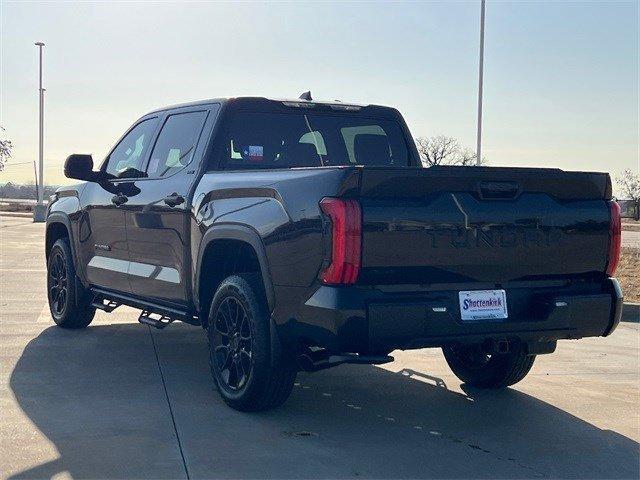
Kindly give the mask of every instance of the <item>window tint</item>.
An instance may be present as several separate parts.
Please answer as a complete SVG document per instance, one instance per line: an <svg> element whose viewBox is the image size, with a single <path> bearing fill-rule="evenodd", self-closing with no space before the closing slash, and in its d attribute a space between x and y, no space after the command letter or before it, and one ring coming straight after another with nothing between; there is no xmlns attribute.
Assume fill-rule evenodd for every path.
<svg viewBox="0 0 640 480"><path fill-rule="evenodd" d="M249 112L239 112L231 119L226 146L221 163L226 169L249 168L274 168L307 167L329 165L368 165L409 166L409 155L402 130L395 120L388 118L371 118L347 114L336 115L293 112L289 114Z"/></svg>
<svg viewBox="0 0 640 480"><path fill-rule="evenodd" d="M299 143L308 143L314 145L316 149L317 155L326 155L326 147L323 139L321 133L317 131L307 132L300 138Z"/></svg>
<svg viewBox="0 0 640 480"><path fill-rule="evenodd" d="M106 168L106 172L118 178L133 178L143 176L143 172L141 171L143 158L155 129L157 122L157 118L140 121L120 142L112 152L108 159Z"/></svg>
<svg viewBox="0 0 640 480"><path fill-rule="evenodd" d="M152 178L156 178L168 176L182 169L192 161L194 153L207 113L206 111L173 114L168 117L159 135L151 155L147 171L147 175Z"/></svg>
<svg viewBox="0 0 640 480"><path fill-rule="evenodd" d="M341 129L341 133L346 146L350 163L357 163L355 152L355 143L357 135L376 135L386 137L386 133L380 125L372 124L374 125L367 125L352 127L345 127Z"/></svg>

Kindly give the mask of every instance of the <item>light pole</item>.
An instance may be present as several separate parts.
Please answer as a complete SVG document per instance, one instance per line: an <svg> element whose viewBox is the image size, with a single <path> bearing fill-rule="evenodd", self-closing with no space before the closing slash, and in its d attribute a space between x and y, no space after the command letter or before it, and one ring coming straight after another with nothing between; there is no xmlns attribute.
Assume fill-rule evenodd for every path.
<svg viewBox="0 0 640 480"><path fill-rule="evenodd" d="M485 0L481 0L480 36L479 59L479 72L478 95L478 106L477 129L477 144L476 155L477 159L476 164L480 166L482 157L481 156L482 119L483 82L483 70L484 48L484 36L485 14Z"/></svg>
<svg viewBox="0 0 640 480"><path fill-rule="evenodd" d="M44 222L46 219L46 207L44 204L44 187L43 176L44 166L43 162L44 136L44 91L42 84L42 78L43 48L45 44L42 42L36 42L35 44L39 50L39 154L38 191L38 200L34 210L34 214L33 218L34 222Z"/></svg>

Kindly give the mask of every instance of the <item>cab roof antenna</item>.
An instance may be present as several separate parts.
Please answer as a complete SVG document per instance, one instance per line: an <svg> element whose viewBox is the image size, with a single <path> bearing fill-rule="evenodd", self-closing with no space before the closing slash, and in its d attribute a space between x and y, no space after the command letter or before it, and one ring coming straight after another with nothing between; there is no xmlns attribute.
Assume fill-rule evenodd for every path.
<svg viewBox="0 0 640 480"><path fill-rule="evenodd" d="M312 99L311 93L310 91L306 91L299 96L299 99L309 101L313 100Z"/></svg>

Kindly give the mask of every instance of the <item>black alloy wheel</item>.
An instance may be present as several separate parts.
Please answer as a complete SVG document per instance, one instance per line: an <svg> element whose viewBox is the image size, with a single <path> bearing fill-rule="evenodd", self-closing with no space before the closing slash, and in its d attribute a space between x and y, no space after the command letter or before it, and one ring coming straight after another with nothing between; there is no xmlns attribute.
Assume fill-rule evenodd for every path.
<svg viewBox="0 0 640 480"><path fill-rule="evenodd" d="M289 353L281 347L278 339L271 336L277 334L269 314L262 277L259 273L242 273L229 276L220 283L213 296L206 325L209 348L209 362L213 381L224 402L231 407L240 411L262 411L281 406L291 393L297 372L297 364Z"/></svg>
<svg viewBox="0 0 640 480"><path fill-rule="evenodd" d="M47 262L47 293L51 315L55 323L60 327L74 329L84 328L90 324L95 314L95 308L92 304L92 296L90 291L82 285L77 277L70 245L69 238L60 238L54 243L49 252Z"/></svg>
<svg viewBox="0 0 640 480"><path fill-rule="evenodd" d="M217 309L214 327L215 367L219 373L219 379L223 381L226 388L235 391L241 390L247 383L251 375L253 367L251 325L245 308L239 300L234 297L230 296L222 301Z"/></svg>
<svg viewBox="0 0 640 480"><path fill-rule="evenodd" d="M55 250L52 254L48 276L49 299L52 311L55 315L62 316L66 308L69 296L69 280L68 271L62 250Z"/></svg>

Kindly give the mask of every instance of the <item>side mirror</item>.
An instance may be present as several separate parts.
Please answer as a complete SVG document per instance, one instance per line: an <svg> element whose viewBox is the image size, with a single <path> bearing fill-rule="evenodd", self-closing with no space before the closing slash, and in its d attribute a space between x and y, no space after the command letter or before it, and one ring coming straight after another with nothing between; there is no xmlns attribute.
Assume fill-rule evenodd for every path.
<svg viewBox="0 0 640 480"><path fill-rule="evenodd" d="M93 160L91 155L87 154L72 154L66 159L64 167L64 173L67 178L89 181L94 181L96 176L93 170Z"/></svg>

